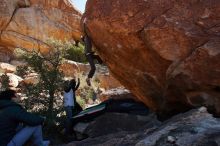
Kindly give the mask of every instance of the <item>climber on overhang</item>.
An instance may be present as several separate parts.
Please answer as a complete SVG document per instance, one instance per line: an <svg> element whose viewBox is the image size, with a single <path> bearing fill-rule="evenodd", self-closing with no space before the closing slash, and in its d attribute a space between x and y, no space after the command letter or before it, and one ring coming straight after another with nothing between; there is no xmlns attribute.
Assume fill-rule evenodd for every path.
<svg viewBox="0 0 220 146"><path fill-rule="evenodd" d="M92 41L90 37L88 36L86 26L86 17L83 22L83 28L84 36L81 38L82 40L85 44L85 50L84 48L85 55L87 59L87 60L89 63L91 68L87 77L86 81L88 86L91 86L91 80L95 73L96 68L94 60L96 59L101 65L102 63L102 62L101 58L92 51Z"/></svg>

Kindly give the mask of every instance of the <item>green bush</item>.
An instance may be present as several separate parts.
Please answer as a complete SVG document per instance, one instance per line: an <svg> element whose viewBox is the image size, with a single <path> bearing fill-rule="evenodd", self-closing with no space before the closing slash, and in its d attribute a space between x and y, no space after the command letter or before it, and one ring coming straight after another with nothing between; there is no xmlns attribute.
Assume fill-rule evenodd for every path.
<svg viewBox="0 0 220 146"><path fill-rule="evenodd" d="M76 100L83 109L85 108L86 102L84 99L79 96L76 96Z"/></svg>
<svg viewBox="0 0 220 146"><path fill-rule="evenodd" d="M1 86L0 91L3 91L9 88L9 77L5 74L4 74L0 76L0 86L1 84L0 88Z"/></svg>
<svg viewBox="0 0 220 146"><path fill-rule="evenodd" d="M32 109L36 107L40 109L36 111L45 110L46 108L46 115L48 119L52 121L56 116L54 112L54 108L56 100L60 97L56 95L58 95L62 90L61 88L63 83L63 73L60 71L59 66L61 65L67 49L69 48L70 44L68 43L63 43L60 41L53 40L49 40L48 43L51 47L48 53L47 54L43 54L38 51L26 52L22 52L23 58L27 63L27 67L23 66L19 68L18 67L17 73L18 73L23 76L27 75L31 72L36 72L39 76L39 82L35 85L30 84L28 85L23 85L23 91L28 98L27 99L25 106ZM33 104L28 104L28 103L32 103Z"/></svg>
<svg viewBox="0 0 220 146"><path fill-rule="evenodd" d="M67 59L72 60L77 62L86 63L87 61L87 60L84 53L84 46L81 44L80 43L78 48L77 46L73 45L68 49L66 55L64 57Z"/></svg>
<svg viewBox="0 0 220 146"><path fill-rule="evenodd" d="M19 76L23 77L31 71L31 69L27 66L20 66L16 68L16 74Z"/></svg>
<svg viewBox="0 0 220 146"><path fill-rule="evenodd" d="M87 93L85 99L87 103L90 99L93 100L94 99L94 95L95 93L93 89L91 87L88 91L87 89Z"/></svg>

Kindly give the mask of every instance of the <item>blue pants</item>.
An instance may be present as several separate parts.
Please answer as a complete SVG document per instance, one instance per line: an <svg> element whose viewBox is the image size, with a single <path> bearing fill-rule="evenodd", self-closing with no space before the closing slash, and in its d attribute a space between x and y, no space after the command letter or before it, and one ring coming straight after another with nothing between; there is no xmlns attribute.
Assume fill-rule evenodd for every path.
<svg viewBox="0 0 220 146"><path fill-rule="evenodd" d="M48 145L44 143L42 133L42 126L40 125L38 126L33 127L27 126L18 131L16 134L8 144L7 146L22 146L30 139L31 139L34 145L39 146L46 146Z"/></svg>
<svg viewBox="0 0 220 146"><path fill-rule="evenodd" d="M64 107L66 113L66 117L65 130L65 134L70 135L73 133L73 126L71 118L73 117L73 106L68 106Z"/></svg>

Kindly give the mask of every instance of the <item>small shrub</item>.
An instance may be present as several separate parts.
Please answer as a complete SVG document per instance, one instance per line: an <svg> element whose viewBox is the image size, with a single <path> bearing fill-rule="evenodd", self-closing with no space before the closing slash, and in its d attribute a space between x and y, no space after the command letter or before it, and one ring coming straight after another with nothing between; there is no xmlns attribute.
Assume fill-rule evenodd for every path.
<svg viewBox="0 0 220 146"><path fill-rule="evenodd" d="M86 102L84 99L79 96L76 96L76 100L82 108L85 108Z"/></svg>
<svg viewBox="0 0 220 146"><path fill-rule="evenodd" d="M2 74L4 75L0 76L0 88L1 86L0 90L3 91L9 88L9 81L10 83L9 78L6 74Z"/></svg>
<svg viewBox="0 0 220 146"><path fill-rule="evenodd" d="M94 97L94 93L95 94L93 89L91 87L88 91L87 89L87 94L85 98L86 102L88 102L91 98L93 101Z"/></svg>
<svg viewBox="0 0 220 146"><path fill-rule="evenodd" d="M16 68L16 74L22 77L23 77L31 71L31 69L27 66L20 66Z"/></svg>
<svg viewBox="0 0 220 146"><path fill-rule="evenodd" d="M22 52L23 56L23 59L27 62L27 66L23 66L18 68L17 73L23 76L28 75L28 73L32 72L36 72L39 76L39 82L35 85L30 84L28 85L23 85L24 87L22 88L24 93L25 93L28 98L26 99L27 101L25 105L28 108L34 109L39 112L41 110L45 111L46 108L46 116L49 118L47 119L51 121L57 116L54 112L54 108L56 99L59 98L58 93L63 89L61 89L63 82L63 73L59 70L59 66L60 66L62 62L66 52L70 45L69 43L63 43L59 41L51 40L49 40L48 43L51 47L48 53L47 54L43 54L38 51L25 52L19 51L17 52ZM31 103L36 103L32 105L30 103L28 106L28 102Z"/></svg>
<svg viewBox="0 0 220 146"><path fill-rule="evenodd" d="M88 61L87 60L84 53L84 46L81 44L79 44L79 47L78 47L74 45L71 46L67 51L66 55L64 57L67 59L72 60L78 62L84 63Z"/></svg>

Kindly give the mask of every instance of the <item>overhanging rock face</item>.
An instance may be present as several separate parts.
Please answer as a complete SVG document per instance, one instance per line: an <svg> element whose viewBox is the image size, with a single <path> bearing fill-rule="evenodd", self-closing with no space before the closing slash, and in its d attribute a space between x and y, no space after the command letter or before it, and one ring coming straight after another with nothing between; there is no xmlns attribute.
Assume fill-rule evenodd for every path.
<svg viewBox="0 0 220 146"><path fill-rule="evenodd" d="M97 48L97 50L101 57L107 64L113 74L118 80L141 100L153 110L171 113L183 111L189 108L196 106L205 105L220 115L220 65L219 61L220 57L220 0L181 0L177 1L173 0L107 0L89 0L86 7L86 11L82 19L87 18L86 24L88 28L89 34Z"/></svg>

